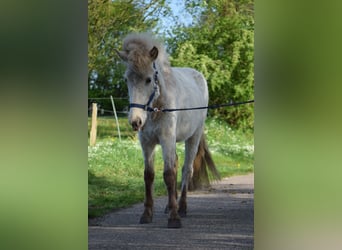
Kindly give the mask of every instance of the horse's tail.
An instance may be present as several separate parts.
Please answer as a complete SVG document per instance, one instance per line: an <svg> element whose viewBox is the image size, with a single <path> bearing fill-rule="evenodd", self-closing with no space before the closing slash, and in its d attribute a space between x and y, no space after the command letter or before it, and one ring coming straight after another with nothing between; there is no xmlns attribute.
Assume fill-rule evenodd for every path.
<svg viewBox="0 0 342 250"><path fill-rule="evenodd" d="M209 169L212 174L214 180L220 180L220 175L214 163L206 141L204 133L203 133L200 141L197 154L193 164L193 176L189 184L189 190L193 190L210 185L210 182L208 173L207 168Z"/></svg>

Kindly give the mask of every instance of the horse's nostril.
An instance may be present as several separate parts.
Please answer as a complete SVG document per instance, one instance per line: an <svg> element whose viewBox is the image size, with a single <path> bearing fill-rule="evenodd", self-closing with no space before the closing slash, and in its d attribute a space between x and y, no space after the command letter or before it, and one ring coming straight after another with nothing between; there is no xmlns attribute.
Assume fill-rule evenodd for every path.
<svg viewBox="0 0 342 250"><path fill-rule="evenodd" d="M142 124L142 122L140 118L138 118L132 122L132 128L137 131L138 130L139 130Z"/></svg>

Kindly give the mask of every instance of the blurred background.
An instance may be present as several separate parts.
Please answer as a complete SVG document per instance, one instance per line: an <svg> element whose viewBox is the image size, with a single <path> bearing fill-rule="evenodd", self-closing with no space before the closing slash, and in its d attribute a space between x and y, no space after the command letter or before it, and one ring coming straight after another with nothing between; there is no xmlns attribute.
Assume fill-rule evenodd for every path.
<svg viewBox="0 0 342 250"><path fill-rule="evenodd" d="M238 110L228 114L221 114L231 126L249 129L254 125L255 151L255 249L339 249L341 245L341 146L342 136L341 89L341 17L342 4L335 1L278 1L260 0L251 6L250 1L87 1L51 1L33 0L18 2L5 0L0 3L0 47L1 51L0 70L0 102L1 106L0 135L0 198L0 249L87 249L88 175L87 127L89 98L108 96L105 91L115 92L115 97L125 96L121 79L120 66L112 55L112 48L120 48L122 36L132 31L151 31L164 41L173 64L193 66L205 72L209 84L213 102L227 102L226 97L236 100L255 95L254 124L249 119L251 110ZM243 125L235 117L242 117ZM255 84L253 80L253 64Z"/></svg>

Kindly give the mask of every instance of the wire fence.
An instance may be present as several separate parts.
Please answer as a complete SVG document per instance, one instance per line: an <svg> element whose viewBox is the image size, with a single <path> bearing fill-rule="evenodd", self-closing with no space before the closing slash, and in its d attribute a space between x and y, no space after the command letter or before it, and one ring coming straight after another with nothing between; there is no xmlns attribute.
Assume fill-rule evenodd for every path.
<svg viewBox="0 0 342 250"><path fill-rule="evenodd" d="M106 99L110 100L112 98L109 97L105 97L101 98L88 98L88 100L101 100ZM116 97L112 99L116 100L128 100L128 97Z"/></svg>
<svg viewBox="0 0 342 250"><path fill-rule="evenodd" d="M114 115L115 113L113 110L109 110L98 108L98 115L105 116L107 114ZM121 111L117 111L115 112L121 114L128 114L128 111L124 111L125 110ZM92 107L89 107L88 110L89 117L91 115L92 111Z"/></svg>
<svg viewBox="0 0 342 250"><path fill-rule="evenodd" d="M108 113L110 116L114 116L115 120L115 125L117 128L118 135L120 142L121 140L121 133L118 118L118 113L122 115L127 115L129 110L128 99L127 97L118 97L114 98L111 96L107 98L106 97L98 98L88 98L88 117L92 116L90 139L91 145L95 145L96 141L97 127L97 116L108 116ZM125 102L121 102L120 105L121 110L117 110L115 102L115 100L125 100ZM107 100L109 100L109 102L105 103L103 102Z"/></svg>
<svg viewBox="0 0 342 250"><path fill-rule="evenodd" d="M116 98L111 97L100 97L88 98L88 117L92 116L92 122L93 120L94 112L96 113L96 117L101 116L105 117L111 116L115 118L115 122L114 126L117 127L118 135L121 142L121 133L119 125L118 114L122 117L127 117L129 110L129 106L130 106L129 102L128 97L114 97ZM230 101L229 103L200 107L185 108L177 109L169 109L157 110L160 111L165 112L182 111L186 110L205 109L213 109L220 108L224 107L237 106L245 104L254 103L254 100L250 100L246 101L240 102L235 102ZM96 111L93 111L93 104L95 104ZM96 124L96 118L94 123ZM115 100L117 101L115 104Z"/></svg>
<svg viewBox="0 0 342 250"><path fill-rule="evenodd" d="M92 112L92 103L97 103L97 114L100 116L113 115L117 114L126 115L128 114L129 108L128 97L95 97L93 98L88 98L88 116L91 116ZM114 106L111 102L111 98L113 101L117 100L121 101L118 106L117 102Z"/></svg>

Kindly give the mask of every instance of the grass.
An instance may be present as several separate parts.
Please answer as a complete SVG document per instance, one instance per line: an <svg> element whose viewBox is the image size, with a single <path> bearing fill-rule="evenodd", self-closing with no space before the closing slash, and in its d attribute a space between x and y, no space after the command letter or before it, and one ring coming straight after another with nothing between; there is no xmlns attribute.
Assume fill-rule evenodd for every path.
<svg viewBox="0 0 342 250"><path fill-rule="evenodd" d="M106 117L102 118L98 118L98 136L96 146L88 147L88 211L89 217L94 217L103 215L111 210L126 207L144 200L143 159L139 142L136 133L132 131L125 117L119 119L122 142L119 141L115 120L111 117ZM213 119L207 119L205 132L207 137L209 148L218 169L222 177L253 172L254 168L254 138L252 133L244 133L237 131L233 131L225 122ZM166 195L166 191L162 176L163 170L163 162L159 145L156 150L155 169L154 196ZM184 160L184 143L177 144L177 153L179 157L179 167L181 167ZM178 181L180 181L181 171L178 171ZM88 125L90 131L91 121L89 118Z"/></svg>

